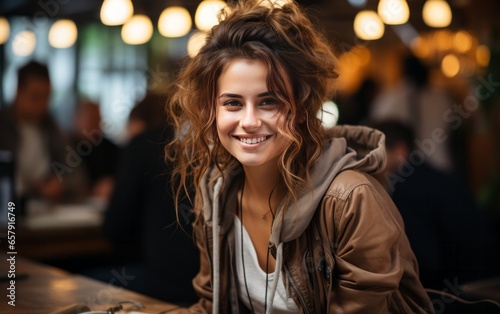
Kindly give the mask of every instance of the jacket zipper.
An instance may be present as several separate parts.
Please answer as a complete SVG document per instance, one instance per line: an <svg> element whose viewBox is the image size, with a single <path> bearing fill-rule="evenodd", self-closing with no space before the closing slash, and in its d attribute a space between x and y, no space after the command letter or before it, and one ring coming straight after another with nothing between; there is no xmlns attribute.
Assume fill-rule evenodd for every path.
<svg viewBox="0 0 500 314"><path fill-rule="evenodd" d="M287 266L284 266L285 271L287 278L291 284L295 291L298 297L302 307L304 309L304 313L310 313L300 292L288 269Z"/></svg>

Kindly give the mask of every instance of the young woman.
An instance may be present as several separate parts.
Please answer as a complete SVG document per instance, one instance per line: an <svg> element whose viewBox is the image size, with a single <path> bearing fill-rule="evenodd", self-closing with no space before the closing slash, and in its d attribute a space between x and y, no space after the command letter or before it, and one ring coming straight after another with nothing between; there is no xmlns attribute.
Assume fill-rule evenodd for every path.
<svg viewBox="0 0 500 314"><path fill-rule="evenodd" d="M221 17L221 23L213 28L200 52L182 69L177 83L178 89L170 104L170 114L179 132L179 138L166 148L177 165L173 178L181 182L176 191L177 197L191 189L195 189L194 210L197 217L194 227L196 241L201 252L201 268L193 282L201 300L188 310L192 312L237 313L415 313L432 312L432 305L419 281L416 261L404 232L402 219L391 200L370 174L382 170L384 163L383 135L378 131L362 127L337 127L325 132L317 115L323 103L334 94L335 58L325 39L316 32L307 17L295 3L279 5L263 1L242 1Z"/></svg>

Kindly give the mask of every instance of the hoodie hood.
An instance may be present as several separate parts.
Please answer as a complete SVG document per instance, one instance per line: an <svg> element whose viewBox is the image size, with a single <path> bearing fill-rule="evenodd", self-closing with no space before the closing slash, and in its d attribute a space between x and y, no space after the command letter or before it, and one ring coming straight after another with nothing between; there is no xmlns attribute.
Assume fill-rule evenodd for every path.
<svg viewBox="0 0 500 314"><path fill-rule="evenodd" d="M337 126L327 132L328 141L324 144L324 151L311 170L311 184L299 193L298 201L290 206L285 210L280 206L273 224L270 241L276 248L276 261L275 278L268 301L268 312L270 313L278 280L283 262L283 243L291 241L299 237L305 230L309 224L318 206L332 181L339 172L349 169L354 169L373 174L380 172L385 166L385 136L379 131L371 128L359 126ZM235 207L238 184L234 183L241 181L242 166L222 173L215 167L211 167L203 177L200 187L202 192L204 221L213 227L214 250L213 255L213 274L219 274L219 234L227 231L233 219L222 219L222 226L220 217L230 213L236 213ZM219 297L219 279L217 275L214 279L214 301L213 313L217 313Z"/></svg>

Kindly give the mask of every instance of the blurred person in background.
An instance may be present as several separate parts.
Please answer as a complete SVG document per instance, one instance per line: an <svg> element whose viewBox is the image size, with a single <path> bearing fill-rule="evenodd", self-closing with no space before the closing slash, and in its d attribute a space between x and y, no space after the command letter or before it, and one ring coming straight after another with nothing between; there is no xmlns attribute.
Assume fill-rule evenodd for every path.
<svg viewBox="0 0 500 314"><path fill-rule="evenodd" d="M165 99L154 95L149 95L132 110L129 121L130 141L123 151L116 173L116 182L109 205L106 211L103 226L104 233L114 246L115 258L116 262L127 269L127 273L135 276L134 280L130 281L126 288L170 302L183 305L189 305L197 300L192 284L192 280L199 269L199 253L192 238L192 216L189 206L182 206L184 211L177 222L174 201L171 195L171 174L172 164L164 160L164 147L174 136L172 128L167 125L164 110ZM106 281L110 278L99 278ZM104 273L109 276L109 270Z"/></svg>
<svg viewBox="0 0 500 314"><path fill-rule="evenodd" d="M165 107L165 98L153 93L148 93L130 112L127 124L127 131L126 138L129 140L146 130L163 126L166 120Z"/></svg>
<svg viewBox="0 0 500 314"><path fill-rule="evenodd" d="M105 137L104 133L101 129L101 117L99 105L92 102L84 102L77 107L74 123L74 129L72 139L74 149L80 153L86 177L87 188L90 196L99 198L106 203L109 198L113 188L114 181L113 177L119 157L120 149L112 142Z"/></svg>
<svg viewBox="0 0 500 314"><path fill-rule="evenodd" d="M394 120L411 127L416 139L421 142L432 137L432 132L437 129L441 129L446 137L450 136L451 132L448 121L444 118L446 112L452 107L452 98L444 91L434 87L429 83L429 69L416 57L408 53L401 61L402 67L401 80L394 86L382 90L375 98L370 108L370 113L369 120L374 121ZM450 151L450 140L435 144L429 151L428 161L433 167L446 172L453 172L455 164Z"/></svg>
<svg viewBox="0 0 500 314"><path fill-rule="evenodd" d="M67 165L67 144L69 143L49 113L49 101L51 93L51 83L48 68L44 65L34 61L30 61L18 70L18 84L14 100L11 106L4 108L0 113L0 150L13 152L15 168L15 188L16 194L23 202L33 198L51 201L59 201L76 197L78 187L72 185L72 179L76 174L71 167Z"/></svg>
<svg viewBox="0 0 500 314"><path fill-rule="evenodd" d="M461 285L467 282L498 275L498 243L493 226L484 214L479 209L466 185L460 178L437 169L430 164L421 150L414 145L414 135L412 128L397 121L381 121L372 125L386 135L387 164L384 170L377 178L385 186L398 208L404 220L406 232L418 261L421 281L428 288L442 289L446 287L446 282L453 284L457 282Z"/></svg>

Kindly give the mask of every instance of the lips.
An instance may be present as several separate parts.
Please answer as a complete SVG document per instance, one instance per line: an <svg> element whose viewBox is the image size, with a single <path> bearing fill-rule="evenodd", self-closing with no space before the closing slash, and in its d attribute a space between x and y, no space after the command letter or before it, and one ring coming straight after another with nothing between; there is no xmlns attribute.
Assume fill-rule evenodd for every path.
<svg viewBox="0 0 500 314"><path fill-rule="evenodd" d="M247 144L257 144L265 141L270 137L268 136L261 136L257 137L235 137L241 142Z"/></svg>

